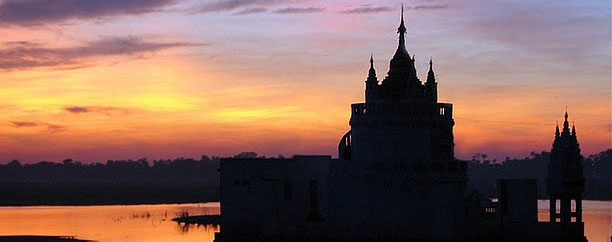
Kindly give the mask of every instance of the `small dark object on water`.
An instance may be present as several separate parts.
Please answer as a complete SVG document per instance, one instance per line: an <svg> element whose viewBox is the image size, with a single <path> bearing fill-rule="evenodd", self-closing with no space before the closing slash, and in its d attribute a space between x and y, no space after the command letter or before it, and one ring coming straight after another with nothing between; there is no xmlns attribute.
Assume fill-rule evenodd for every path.
<svg viewBox="0 0 612 242"><path fill-rule="evenodd" d="M73 236L31 236L27 235L29 236L0 236L0 242L91 242L91 240L85 240L77 239Z"/></svg>
<svg viewBox="0 0 612 242"><path fill-rule="evenodd" d="M171 220L180 223L192 224L205 225L219 225L220 223L220 215L201 215L197 216L186 216L178 217Z"/></svg>

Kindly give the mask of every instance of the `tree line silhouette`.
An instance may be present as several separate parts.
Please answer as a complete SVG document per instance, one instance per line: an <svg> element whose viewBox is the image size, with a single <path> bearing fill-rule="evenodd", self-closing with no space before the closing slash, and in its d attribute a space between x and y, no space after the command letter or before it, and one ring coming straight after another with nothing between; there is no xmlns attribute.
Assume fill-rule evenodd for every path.
<svg viewBox="0 0 612 242"><path fill-rule="evenodd" d="M78 161L67 159L60 163L56 163L44 161L33 164L22 164L16 160L0 166L0 205L43 205L121 204L166 203L176 203L214 201L218 201L218 177L219 157L211 157L203 156L198 160L187 158L179 158L172 160L155 160L151 162L144 158L137 160L110 160L105 163L84 164Z"/></svg>
<svg viewBox="0 0 612 242"><path fill-rule="evenodd" d="M143 204L166 203L181 203L218 201L219 175L218 171L221 157L215 156L210 157L203 155L199 160L183 157L170 160L163 159L150 161L145 158L134 160L110 160L105 163L98 163L86 164L82 162L70 159L66 159L59 163L44 161L32 164L23 164L16 159L6 164L0 164L0 205L82 205L105 204ZM263 157L254 152L243 152L231 157L240 158L252 158Z"/></svg>
<svg viewBox="0 0 612 242"><path fill-rule="evenodd" d="M504 161L500 162L496 160L488 160L487 154L475 154L468 163L468 189L473 190L477 190L483 195L491 197L495 196L496 192L496 180L501 178L510 179L537 179L538 183L538 193L540 198L546 198L546 181L550 152L543 151L539 153L531 152L530 156L520 159L512 159L508 157ZM584 199L607 200L612 200L612 148L589 156L583 159L585 183Z"/></svg>
<svg viewBox="0 0 612 242"><path fill-rule="evenodd" d="M188 158L178 158L171 160L156 160L150 161L145 158L136 160L110 160L105 163L86 164L68 158L60 163L44 161L33 164L21 164L17 159L0 166L0 205L57 205L175 203L218 201L219 173L220 157L203 155L199 160ZM486 196L496 196L496 180L502 178L538 178L538 191L541 198L545 198L547 169L550 152L539 152L531 152L530 156L520 159L506 158L502 163L495 160L488 160L487 154L477 154L468 162L468 189L475 190ZM584 199L612 200L612 150L607 150L584 158L585 191ZM232 157L239 158L252 158L263 157L254 152L243 152Z"/></svg>

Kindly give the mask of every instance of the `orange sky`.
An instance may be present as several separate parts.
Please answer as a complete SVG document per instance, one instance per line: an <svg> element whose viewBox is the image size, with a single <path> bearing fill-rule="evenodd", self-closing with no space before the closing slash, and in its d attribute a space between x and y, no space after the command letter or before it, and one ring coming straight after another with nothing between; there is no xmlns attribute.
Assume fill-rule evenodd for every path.
<svg viewBox="0 0 612 242"><path fill-rule="evenodd" d="M37 13L37 1L26 2L0 1L0 28L3 37L0 49L0 164L16 159L26 162L53 161L71 158L87 162L102 162L109 159L196 157L203 155L230 155L245 151L255 151L263 155L328 154L335 156L338 139L349 129L350 103L362 102L369 55L374 53L379 79L387 72L388 62L396 47L399 1L380 1L375 4L361 1L286 1L260 0L246 1L220 0L203 3L199 1L157 0L136 4L123 1L62 0L54 4L68 4L71 8L59 8L44 14ZM556 120L561 121L566 105L576 125L584 156L611 147L610 3L605 1L518 1L498 3L487 1L415 1L405 1L408 51L416 56L417 68L423 80L429 56L433 56L441 101L454 103L456 156L469 159L474 153L486 153L495 158L528 156L529 151L550 150Z"/></svg>

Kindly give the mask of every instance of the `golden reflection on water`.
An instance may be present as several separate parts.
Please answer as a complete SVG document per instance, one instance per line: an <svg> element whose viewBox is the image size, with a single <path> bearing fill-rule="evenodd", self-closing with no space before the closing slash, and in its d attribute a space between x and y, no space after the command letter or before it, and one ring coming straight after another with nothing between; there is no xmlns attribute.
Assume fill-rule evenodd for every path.
<svg viewBox="0 0 612 242"><path fill-rule="evenodd" d="M583 201L583 220L585 224L585 234L589 242L610 242L610 237L612 234L612 201ZM549 221L549 200L538 200L538 217L539 221Z"/></svg>
<svg viewBox="0 0 612 242"><path fill-rule="evenodd" d="M201 204L174 204L152 205L80 206L37 206L15 207L0 207L0 235L63 235L103 242L111 242L122 241L126 242L139 241L161 242L174 241L193 242L212 241L215 233L220 228L210 226L182 225L170 220L184 213L195 215L219 214L219 203L203 203Z"/></svg>
<svg viewBox="0 0 612 242"><path fill-rule="evenodd" d="M77 236L77 238L95 240L101 242L138 242L142 241L159 242L163 241L190 242L206 242L214 240L214 233L219 230L219 226L180 225L170 220L184 213L195 215L220 214L219 203L204 203L200 204L127 205L107 206L36 206L14 207L0 207L0 235L56 235ZM585 233L590 242L609 242L611 234L612 218L612 201L583 201L583 218L585 222ZM548 200L538 200L540 221L548 221Z"/></svg>

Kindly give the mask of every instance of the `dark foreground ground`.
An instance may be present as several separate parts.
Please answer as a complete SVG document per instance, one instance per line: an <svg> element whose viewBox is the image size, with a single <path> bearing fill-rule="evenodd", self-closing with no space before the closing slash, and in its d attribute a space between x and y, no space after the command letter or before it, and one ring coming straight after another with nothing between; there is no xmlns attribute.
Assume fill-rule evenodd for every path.
<svg viewBox="0 0 612 242"><path fill-rule="evenodd" d="M61 236L0 236L0 242L85 242L90 240L82 240L71 237Z"/></svg>

